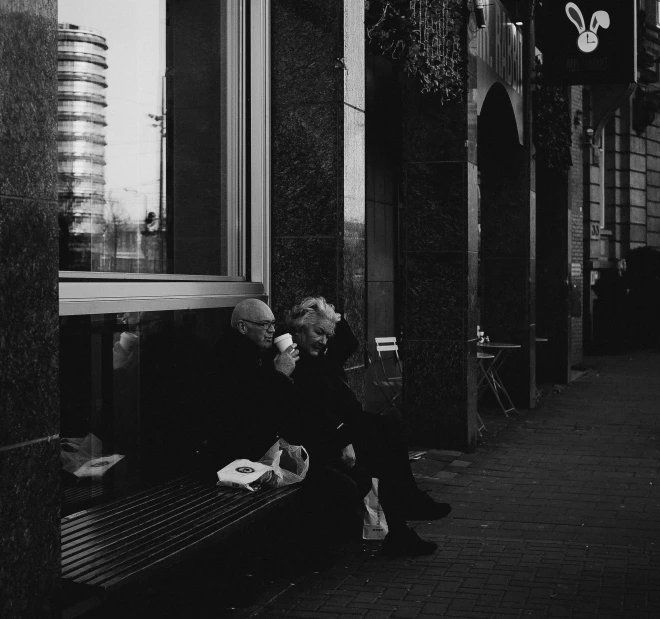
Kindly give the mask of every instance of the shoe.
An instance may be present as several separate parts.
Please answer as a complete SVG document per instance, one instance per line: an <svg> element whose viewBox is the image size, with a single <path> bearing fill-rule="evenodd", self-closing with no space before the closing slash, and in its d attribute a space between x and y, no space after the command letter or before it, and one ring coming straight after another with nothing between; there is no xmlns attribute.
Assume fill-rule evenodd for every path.
<svg viewBox="0 0 660 619"><path fill-rule="evenodd" d="M380 551L382 555L393 557L398 556L419 556L432 554L439 546L434 542L422 540L413 529L407 528L403 531L395 534L391 532L387 534L384 540Z"/></svg>
<svg viewBox="0 0 660 619"><path fill-rule="evenodd" d="M411 520L437 520L445 517L450 513L452 508L449 504L445 503L436 502L424 492L419 491L414 498L407 504L406 511L406 519Z"/></svg>

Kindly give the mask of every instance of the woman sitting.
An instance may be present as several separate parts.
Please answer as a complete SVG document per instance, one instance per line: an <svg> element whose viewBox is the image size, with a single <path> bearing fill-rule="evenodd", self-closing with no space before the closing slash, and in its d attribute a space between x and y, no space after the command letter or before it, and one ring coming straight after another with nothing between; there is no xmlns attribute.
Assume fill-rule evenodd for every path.
<svg viewBox="0 0 660 619"><path fill-rule="evenodd" d="M321 297L308 297L287 313L286 324L301 354L292 377L302 405L301 417L297 422L298 436L309 452L313 466L334 469L354 479L360 496L365 496L371 488L371 477L379 478L379 497L390 530L383 543L382 553L390 556L431 554L437 549L437 543L422 540L407 524L408 519L438 519L450 513L449 505L435 502L418 489L411 470L402 427L396 419L366 412L346 381L343 364L357 348L357 341L345 320Z"/></svg>

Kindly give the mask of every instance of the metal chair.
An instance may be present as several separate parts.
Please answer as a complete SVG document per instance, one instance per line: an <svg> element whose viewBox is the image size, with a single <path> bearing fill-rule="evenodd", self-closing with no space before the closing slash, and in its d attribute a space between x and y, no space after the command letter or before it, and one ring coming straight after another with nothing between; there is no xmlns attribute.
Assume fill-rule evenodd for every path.
<svg viewBox="0 0 660 619"><path fill-rule="evenodd" d="M373 381L387 400L390 406L398 410L400 409L398 405L401 394L402 382L402 365L398 350L398 346L396 337L378 337L374 338L378 360L377 365L372 363Z"/></svg>

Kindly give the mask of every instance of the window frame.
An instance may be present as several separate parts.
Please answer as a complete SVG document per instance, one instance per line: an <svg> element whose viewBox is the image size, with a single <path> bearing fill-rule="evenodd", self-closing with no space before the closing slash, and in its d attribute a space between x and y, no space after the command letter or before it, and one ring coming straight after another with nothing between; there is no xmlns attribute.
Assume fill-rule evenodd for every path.
<svg viewBox="0 0 660 619"><path fill-rule="evenodd" d="M247 277L200 276L192 275L88 272L60 271L59 292L59 316L149 311L216 308L233 306L245 298L268 298L270 285L270 15L270 0L245 0L240 9L240 19L247 20L243 57L238 64L243 78L240 83L249 87L249 97L242 97L246 102L240 118L242 126L240 167L237 171L238 184L235 188L244 206L244 217L234 218L232 225L237 226L243 241L236 257ZM245 65L249 58L249 70Z"/></svg>

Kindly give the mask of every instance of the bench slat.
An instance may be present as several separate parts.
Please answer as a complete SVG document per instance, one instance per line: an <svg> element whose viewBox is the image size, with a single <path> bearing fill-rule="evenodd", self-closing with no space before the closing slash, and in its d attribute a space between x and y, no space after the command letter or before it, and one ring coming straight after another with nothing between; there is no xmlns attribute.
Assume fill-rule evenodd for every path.
<svg viewBox="0 0 660 619"><path fill-rule="evenodd" d="M277 505L293 496L299 486L258 491L254 493L236 489L206 486L191 478L180 478L167 484L65 517L62 522L62 578L107 590L113 589L155 567L174 562L188 552L214 541L219 541L267 513Z"/></svg>
<svg viewBox="0 0 660 619"><path fill-rule="evenodd" d="M140 504L150 503L170 493L177 488L191 488L203 485L190 478L181 477L169 482L150 489L140 491L124 497L118 498L98 506L92 507L76 513L67 516L62 519L62 530L66 531L73 527L79 526L87 520L94 520L99 512L111 516L118 512L138 506Z"/></svg>
<svg viewBox="0 0 660 619"><path fill-rule="evenodd" d="M167 530L183 527L193 519L199 519L206 514L215 512L219 509L229 513L238 506L247 502L240 496L232 497L231 501L223 500L219 502L218 497L213 494L213 490L209 489L209 494L196 500L192 503L186 503L185 509L177 509L156 513L147 518L140 518L138 514L120 526L114 527L111 535L100 531L96 531L85 539L85 544L72 547L67 546L67 550L63 557L62 566L64 570L71 564L92 555L101 553L105 556L110 556L112 549L130 544L131 540L153 540L168 535Z"/></svg>
<svg viewBox="0 0 660 619"><path fill-rule="evenodd" d="M111 571L104 571L88 581L92 585L102 585L107 588L115 582L124 581L133 574L137 576L144 567L150 567L182 552L199 548L203 545L226 537L254 520L257 514L261 515L284 497L276 496L265 500L259 505L256 511L254 506L245 508L238 513L221 516L217 519L198 524L190 531L182 532L166 543L154 546L147 551L113 566ZM117 568L123 569L123 573L117 574Z"/></svg>
<svg viewBox="0 0 660 619"><path fill-rule="evenodd" d="M193 505L204 499L210 501L214 499L211 489L192 488L186 492L181 491L176 495L167 495L161 498L159 502L153 502L149 505L142 505L138 508L133 510L127 509L120 512L115 510L113 514L108 515L103 512L95 513L92 517L88 517L75 528L71 527L65 532L62 547L63 557L68 556L70 549L80 546L88 539L97 540L103 535L111 537L114 530L121 534L133 522L140 524L145 523L151 518L159 518L162 513L175 512L184 504Z"/></svg>

